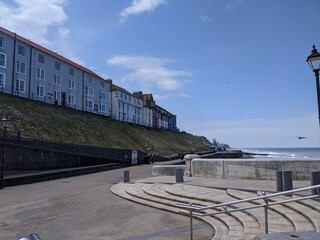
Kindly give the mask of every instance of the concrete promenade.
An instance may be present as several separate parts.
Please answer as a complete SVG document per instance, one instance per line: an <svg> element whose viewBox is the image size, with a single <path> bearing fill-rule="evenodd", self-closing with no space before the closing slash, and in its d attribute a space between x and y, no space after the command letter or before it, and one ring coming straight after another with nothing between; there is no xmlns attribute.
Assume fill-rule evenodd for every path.
<svg viewBox="0 0 320 240"><path fill-rule="evenodd" d="M175 183L175 177L169 176L151 177L151 165L141 165L127 168L43 182L6 188L0 191L0 240L15 239L33 232L38 233L41 238L46 240L67 239L85 240L90 239L110 239L132 240L189 239L189 218L132 202L119 197L113 194L110 189L116 183L123 182L123 170L130 170L130 181L138 183ZM189 178L185 177L184 184L198 186L221 188L233 188L268 191L275 191L275 180L246 180ZM207 224L194 220L195 234L197 240L212 239L212 229ZM310 181L294 181L294 187L301 187L310 185Z"/></svg>

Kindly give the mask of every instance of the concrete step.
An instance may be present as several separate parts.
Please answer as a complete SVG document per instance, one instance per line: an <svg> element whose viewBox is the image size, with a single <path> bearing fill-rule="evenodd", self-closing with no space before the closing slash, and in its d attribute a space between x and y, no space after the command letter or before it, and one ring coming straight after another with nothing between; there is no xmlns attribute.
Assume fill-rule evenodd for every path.
<svg viewBox="0 0 320 240"><path fill-rule="evenodd" d="M276 205L268 207L269 232L278 232L281 228L281 231L316 231L318 227L319 223L319 212L311 210L307 207L304 208L305 212L298 210L303 207L298 203L287 203L289 204ZM229 194L238 197L239 199L243 199L252 197L257 196L257 194L253 193L246 192L234 190L228 190ZM264 221L264 211L259 207L260 212L256 211L257 217L260 221ZM275 197L269 202L290 199L290 197L282 196L284 197ZM252 201L257 204L262 203L263 200ZM262 193L258 193L259 196Z"/></svg>
<svg viewBox="0 0 320 240"><path fill-rule="evenodd" d="M260 225L256 220L256 219L241 212L238 212L230 214L220 214L212 217L208 216L197 217L206 222L212 226L215 231L214 239L255 239L261 234ZM207 205L212 203L206 199L202 201L197 199L193 196L193 200L183 195L187 188L181 189L181 186L177 187L172 187L176 194L178 188L181 191L180 196L169 194L168 188L173 185L155 184L149 184L137 183L135 184L127 184L125 190L127 194L141 200L149 202L148 205L151 206L155 203L157 204L161 204L168 207L175 207L177 202L192 202L192 204L201 205ZM219 194L218 199L223 200L222 195L229 196L222 190L218 190ZM212 189L201 188L202 194L206 191L212 192ZM206 213L215 213L219 210L207 210ZM193 189L190 193L196 192L197 187L191 187ZM187 189L191 190L188 186Z"/></svg>
<svg viewBox="0 0 320 240"><path fill-rule="evenodd" d="M298 225L298 229L296 228L297 231L301 231L307 229L309 230L307 231L315 231L319 232L320 230L320 209L316 210L313 206L312 208L305 204L303 204L299 202L291 202L289 203L285 203L278 206L284 206L290 209L294 212L302 217L302 216L309 221L310 224L306 224L300 217L300 222L298 222L294 225ZM273 197L270 201L271 202L280 201L284 200L291 199L291 197L281 196L277 197ZM312 200L314 205L316 201ZM293 213L290 210L289 213Z"/></svg>

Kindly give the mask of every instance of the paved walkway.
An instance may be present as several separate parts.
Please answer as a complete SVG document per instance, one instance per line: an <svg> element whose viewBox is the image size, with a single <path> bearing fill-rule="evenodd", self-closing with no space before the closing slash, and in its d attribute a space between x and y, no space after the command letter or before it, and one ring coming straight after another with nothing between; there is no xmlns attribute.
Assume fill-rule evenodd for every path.
<svg viewBox="0 0 320 240"><path fill-rule="evenodd" d="M166 239L170 240L189 239L189 218L184 216L160 210L129 201L112 194L111 187L123 181L123 170L130 170L130 180L134 183L175 183L175 177L151 177L151 165L141 165L125 169L121 169L39 183L11 187L0 190L0 239L18 239L22 236L35 232L43 239L47 240L66 239L75 239L79 240L94 239L145 240L150 239L155 240ZM239 180L215 179L185 178L185 185L222 188L237 188L255 190L266 190L271 191L275 190L275 181L261 181ZM213 234L212 227L200 221L195 220L195 239L200 240L211 239ZM309 185L309 181L294 182L294 187L300 187Z"/></svg>

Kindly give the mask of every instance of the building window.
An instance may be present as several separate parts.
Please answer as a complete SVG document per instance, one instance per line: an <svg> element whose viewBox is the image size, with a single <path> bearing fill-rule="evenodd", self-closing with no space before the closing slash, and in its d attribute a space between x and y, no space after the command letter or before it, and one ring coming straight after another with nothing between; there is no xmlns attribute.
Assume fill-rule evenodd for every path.
<svg viewBox="0 0 320 240"><path fill-rule="evenodd" d="M24 93L25 91L25 80L17 79L16 82L16 91Z"/></svg>
<svg viewBox="0 0 320 240"><path fill-rule="evenodd" d="M25 47L21 45L18 45L18 54L22 56L25 56Z"/></svg>
<svg viewBox="0 0 320 240"><path fill-rule="evenodd" d="M68 101L69 105L75 105L75 96L73 95L68 95Z"/></svg>
<svg viewBox="0 0 320 240"><path fill-rule="evenodd" d="M44 97L45 95L45 87L41 85L38 85L37 87L37 91L36 95L39 97Z"/></svg>
<svg viewBox="0 0 320 240"><path fill-rule="evenodd" d="M54 85L61 86L61 76L59 75L54 75Z"/></svg>
<svg viewBox="0 0 320 240"><path fill-rule="evenodd" d="M0 47L3 48L3 38L4 37L0 36Z"/></svg>
<svg viewBox="0 0 320 240"><path fill-rule="evenodd" d="M94 89L91 87L86 86L86 92L85 93L87 96L94 97Z"/></svg>
<svg viewBox="0 0 320 240"><path fill-rule="evenodd" d="M6 68L6 54L0 52L0 67L5 68Z"/></svg>
<svg viewBox="0 0 320 240"><path fill-rule="evenodd" d="M88 109L92 110L93 108L93 101L91 100L86 100L86 109Z"/></svg>
<svg viewBox="0 0 320 240"><path fill-rule="evenodd" d="M61 100L61 91L54 91L54 99L60 102Z"/></svg>
<svg viewBox="0 0 320 240"><path fill-rule="evenodd" d="M4 73L0 73L0 87L3 88L5 87L5 74Z"/></svg>
<svg viewBox="0 0 320 240"><path fill-rule="evenodd" d="M44 82L45 78L45 70L40 68L38 68L37 71L37 79L43 80Z"/></svg>
<svg viewBox="0 0 320 240"><path fill-rule="evenodd" d="M105 89L105 83L103 82L101 82L101 89Z"/></svg>
<svg viewBox="0 0 320 240"><path fill-rule="evenodd" d="M19 73L26 74L26 63L21 61L17 61L16 72Z"/></svg>
<svg viewBox="0 0 320 240"><path fill-rule="evenodd" d="M74 69L73 68L69 68L69 74L70 76L74 76Z"/></svg>
<svg viewBox="0 0 320 240"><path fill-rule="evenodd" d="M106 111L106 105L104 104L100 104L100 106L99 111L105 113Z"/></svg>
<svg viewBox="0 0 320 240"><path fill-rule="evenodd" d="M89 75L88 78L89 83L92 83L92 76Z"/></svg>
<svg viewBox="0 0 320 240"><path fill-rule="evenodd" d="M61 68L61 63L59 62L55 62L55 68L56 70L60 70Z"/></svg>
<svg viewBox="0 0 320 240"><path fill-rule="evenodd" d="M44 56L43 54L38 54L38 62L44 64L45 61Z"/></svg>
<svg viewBox="0 0 320 240"><path fill-rule="evenodd" d="M100 92L100 100L102 100L106 101L106 93L104 92Z"/></svg>
<svg viewBox="0 0 320 240"><path fill-rule="evenodd" d="M75 90L75 84L74 80L69 80L69 89L71 90Z"/></svg>

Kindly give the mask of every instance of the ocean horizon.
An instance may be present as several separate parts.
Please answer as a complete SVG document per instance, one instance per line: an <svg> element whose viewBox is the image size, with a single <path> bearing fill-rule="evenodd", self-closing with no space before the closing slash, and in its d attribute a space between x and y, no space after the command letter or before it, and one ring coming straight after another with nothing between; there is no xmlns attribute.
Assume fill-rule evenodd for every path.
<svg viewBox="0 0 320 240"><path fill-rule="evenodd" d="M247 153L251 154L255 158L272 158L293 159L297 158L301 159L302 158L306 159L317 158L320 160L320 148L237 148L240 150L245 153Z"/></svg>

